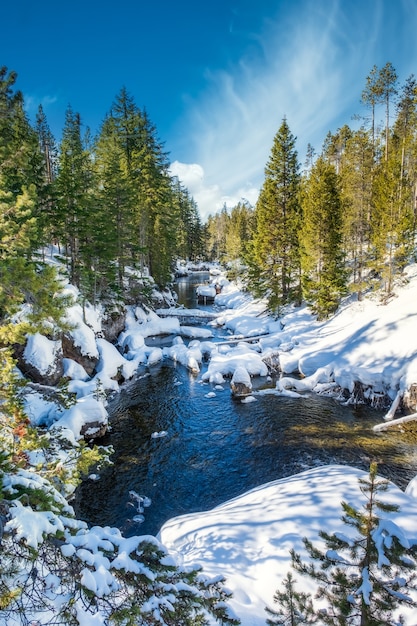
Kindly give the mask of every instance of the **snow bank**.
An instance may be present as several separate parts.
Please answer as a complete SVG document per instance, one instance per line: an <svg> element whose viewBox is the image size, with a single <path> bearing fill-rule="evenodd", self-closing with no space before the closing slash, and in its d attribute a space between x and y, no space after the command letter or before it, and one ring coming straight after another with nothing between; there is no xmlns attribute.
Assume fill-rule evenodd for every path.
<svg viewBox="0 0 417 626"><path fill-rule="evenodd" d="M52 341L38 333L37 333L28 337L23 356L26 362L34 366L41 374L45 375L52 370L54 363L59 356L62 350L60 341Z"/></svg>
<svg viewBox="0 0 417 626"><path fill-rule="evenodd" d="M305 560L306 556L302 538L306 537L317 544L319 530L348 533L347 526L340 520L342 512L340 502L344 500L356 506L362 506L364 500L358 484L358 478L366 477L368 473L349 467L336 465L309 470L298 475L274 481L254 489L209 511L185 515L174 518L165 523L160 532L160 540L175 555L180 555L181 563L186 566L201 564L208 576L224 575L229 589L234 593L230 606L241 620L242 626L264 626L266 620L265 605L273 606L273 595L290 568L290 549L294 548ZM417 543L417 501L390 483L389 489L383 500L401 507L401 512L389 515L401 528L410 543ZM311 592L310 581L296 574L297 588ZM417 619L417 609L404 609L403 613L415 624Z"/></svg>
<svg viewBox="0 0 417 626"><path fill-rule="evenodd" d="M86 396L78 400L75 405L65 410L61 413L61 417L54 422L51 428L54 430L59 430L69 441L75 445L82 435L81 431L90 424L93 430L97 429L97 424L107 424L108 419L108 415L103 403L90 396ZM88 437L88 429L84 434ZM95 433L92 430L91 436Z"/></svg>

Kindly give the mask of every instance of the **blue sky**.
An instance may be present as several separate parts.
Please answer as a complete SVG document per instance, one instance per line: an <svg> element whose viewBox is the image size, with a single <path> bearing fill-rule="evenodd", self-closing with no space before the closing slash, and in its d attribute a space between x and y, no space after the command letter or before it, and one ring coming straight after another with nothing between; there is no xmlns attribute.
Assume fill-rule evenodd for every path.
<svg viewBox="0 0 417 626"><path fill-rule="evenodd" d="M95 133L121 87L125 86L140 107L145 107L173 163L172 171L180 176L197 201L203 217L227 203L230 207L243 197L255 202L275 134L285 115L297 141L300 162L304 162L306 147L309 142L319 151L326 134L346 123L353 125L352 115L364 113L359 98L373 64L381 67L389 60L396 68L401 84L412 73L417 74L417 0L208 0L201 2L181 0L122 0L118 2L82 0L7 0L2 9L2 33L0 41L0 64L18 72L17 86L24 92L29 114L34 117L38 104L42 103L53 133L59 138L67 105L79 112L84 123Z"/></svg>

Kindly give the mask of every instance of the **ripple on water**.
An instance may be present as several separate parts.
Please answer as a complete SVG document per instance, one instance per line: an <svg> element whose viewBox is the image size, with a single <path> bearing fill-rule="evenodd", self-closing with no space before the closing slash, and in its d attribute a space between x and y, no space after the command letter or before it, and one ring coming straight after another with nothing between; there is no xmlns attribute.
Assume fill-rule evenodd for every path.
<svg viewBox="0 0 417 626"><path fill-rule="evenodd" d="M382 415L365 407L344 407L332 399L311 395L298 399L270 395L257 397L257 402L245 404L233 400L227 390L211 398L205 397L211 386L201 384L183 368L167 361L152 371L152 375L139 380L116 398L111 406L112 433L107 438L114 447L113 465L102 472L98 482L86 481L76 492L75 507L78 515L92 524L118 526L127 535L142 533L156 534L163 523L175 515L209 509L258 485L323 464L342 463L368 469L370 460L376 457L381 473L394 479L403 488L417 472L414 446L408 446L399 435L392 433L372 433L372 426L382 420ZM150 499L153 504L139 514L131 505L128 494L132 490Z"/></svg>

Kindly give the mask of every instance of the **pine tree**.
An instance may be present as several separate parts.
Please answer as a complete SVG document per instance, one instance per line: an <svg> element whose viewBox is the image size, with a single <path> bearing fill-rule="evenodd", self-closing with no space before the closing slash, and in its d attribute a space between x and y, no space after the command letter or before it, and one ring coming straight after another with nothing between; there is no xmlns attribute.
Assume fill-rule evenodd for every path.
<svg viewBox="0 0 417 626"><path fill-rule="evenodd" d="M347 140L341 163L341 195L345 212L344 225L344 247L351 276L350 289L358 295L360 301L363 293L369 285L369 268L371 221L373 202L373 186L374 170L373 147L371 138L366 130L361 129L352 133L351 137Z"/></svg>
<svg viewBox="0 0 417 626"><path fill-rule="evenodd" d="M137 194L126 166L125 153L113 117L108 116L103 123L95 148L95 160L94 165L96 185L95 196L95 209L97 229L94 234L91 250L94 257L95 278L96 282L95 293L98 298L109 287L123 293L125 266L131 262L131 252L129 245L136 233L134 229L134 216Z"/></svg>
<svg viewBox="0 0 417 626"><path fill-rule="evenodd" d="M44 175L47 183L51 184L56 177L58 165L58 149L55 140L49 127L45 113L41 104L39 106L36 118L36 130L39 142L40 151L43 156L44 166Z"/></svg>
<svg viewBox="0 0 417 626"><path fill-rule="evenodd" d="M143 121L144 140L141 171L139 182L141 207L145 220L146 245L149 270L158 285L163 286L170 281L176 247L176 241L179 219L176 203L172 193L172 181L168 172L169 164L162 145L157 136L156 128L149 118L146 112L143 112Z"/></svg>
<svg viewBox="0 0 417 626"><path fill-rule="evenodd" d="M416 563L414 553L400 528L390 519L381 515L398 511L398 507L384 502L379 496L388 490L388 481L377 478L377 463L371 463L369 477L359 479L360 489L366 500L362 510L342 501L343 516L342 520L354 533L350 536L340 533L329 534L323 531L319 533L327 548L325 552L313 546L311 541L304 539L307 551L312 560L309 564L303 563L299 555L292 551L292 561L294 569L318 582L317 598L326 600L327 609L318 613L319 623L328 624L335 626L394 626L398 624L398 618L394 616L395 611L403 605L417 606L408 591L414 587Z"/></svg>
<svg viewBox="0 0 417 626"><path fill-rule="evenodd" d="M398 79L396 71L390 62L387 62L384 67L380 69L378 76L377 89L380 96L385 105L385 161L387 161L389 152L388 145L389 147L390 117L390 105L392 97L397 93L397 79Z"/></svg>
<svg viewBox="0 0 417 626"><path fill-rule="evenodd" d="M269 626L293 626L317 623L317 618L315 614L313 604L310 595L302 592L298 592L295 588L295 580L289 571L283 581L283 591L277 590L274 596L274 602L280 606L279 612L266 606L267 613L273 617L267 619L266 622Z"/></svg>
<svg viewBox="0 0 417 626"><path fill-rule="evenodd" d="M121 151L122 160L121 167L130 186L129 199L123 204L125 224L130 224L130 238L126 241L125 250L129 255L129 265L137 267L143 272L146 267L159 285L164 285L170 280L173 259L176 252L178 223L178 204L175 199L172 188L172 180L168 172L168 160L161 143L157 137L156 129L150 120L146 112L142 112L136 105L124 87L116 98L110 113L116 139Z"/></svg>
<svg viewBox="0 0 417 626"><path fill-rule="evenodd" d="M401 162L397 155L393 150L388 160L381 163L376 170L373 187L374 205L372 215L371 239L373 256L372 261L373 268L382 277L385 293L388 297L392 294L395 276L400 273L407 261L412 246L413 216L412 204L405 189L412 193L412 187L408 185L406 177L401 174Z"/></svg>
<svg viewBox="0 0 417 626"><path fill-rule="evenodd" d="M81 119L79 114L73 112L72 107L67 108L64 128L60 148L59 169L56 181L57 199L57 212L56 216L57 232L59 239L65 246L68 258L70 282L79 288L81 284L82 274L87 265L86 259L82 255L88 255L89 237L91 226L91 170L90 155L84 147L81 132Z"/></svg>
<svg viewBox="0 0 417 626"><path fill-rule="evenodd" d="M62 308L59 294L60 290L54 271L33 260L33 255L37 247L43 240L43 232L39 225L39 190L42 184L41 157L36 134L30 126L25 114L22 93L13 91L17 76L3 67L0 71L0 326L0 345L4 346L9 345L22 336L22 328L28 326L16 324L14 329L10 323L10 318L25 301L30 305L32 313L28 320L37 324L43 317L58 320L62 315ZM45 293L49 288L49 297L45 299Z"/></svg>
<svg viewBox="0 0 417 626"><path fill-rule="evenodd" d="M175 176L172 181L172 202L176 208L175 210L178 215L178 223L176 245L176 254L179 258L184 259L196 260L197 257L203 253L203 229L196 202L190 195L187 189L183 187L178 179Z"/></svg>
<svg viewBox="0 0 417 626"><path fill-rule="evenodd" d="M305 184L302 197L303 217L303 225L301 235L301 257L303 293L305 298L311 305L313 311L322 319L335 312L342 296L346 291L346 277L344 265L344 258L342 242L343 224L343 212L338 177L333 166L321 156L315 163Z"/></svg>
<svg viewBox="0 0 417 626"><path fill-rule="evenodd" d="M285 117L274 139L270 157L265 169L265 179L255 209L255 231L252 243L252 279L250 283L259 295L267 296L271 310L277 310L283 305L289 302L300 301L299 277L300 273L299 241L300 215L299 192L300 176L294 137L291 132Z"/></svg>
<svg viewBox="0 0 417 626"><path fill-rule="evenodd" d="M226 234L226 260L230 262L235 262L244 258L246 253L249 241L252 235L253 209L247 201L242 201L232 208Z"/></svg>
<svg viewBox="0 0 417 626"><path fill-rule="evenodd" d="M371 124L372 144L375 151L375 109L377 104L381 102L382 97L379 80L379 74L377 66L374 65L370 73L366 79L366 85L361 97L361 102L366 105L370 106L371 110Z"/></svg>

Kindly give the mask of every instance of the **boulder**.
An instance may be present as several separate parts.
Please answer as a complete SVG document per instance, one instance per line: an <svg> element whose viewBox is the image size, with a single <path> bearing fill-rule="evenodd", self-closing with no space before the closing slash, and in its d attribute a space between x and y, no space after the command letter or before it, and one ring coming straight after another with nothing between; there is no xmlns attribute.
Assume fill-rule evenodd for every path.
<svg viewBox="0 0 417 626"><path fill-rule="evenodd" d="M64 371L63 364L63 354L61 341L53 341L38 333L29 336L25 346L15 346L14 355L17 361L18 366L23 375L32 381L47 386L56 386L61 379Z"/></svg>
<svg viewBox="0 0 417 626"><path fill-rule="evenodd" d="M126 310L121 311L115 311L106 314L103 318L101 322L102 330L104 338L111 343L116 343L117 339L121 333L125 329L126 319Z"/></svg>
<svg viewBox="0 0 417 626"><path fill-rule="evenodd" d="M405 410L409 410L413 412L417 412L417 383L412 383L405 393L402 400Z"/></svg>
<svg viewBox="0 0 417 626"><path fill-rule="evenodd" d="M82 353L80 346L75 345L73 337L69 334L65 333L62 338L62 345L63 357L71 359L82 366L89 376L93 374L97 365L99 359L98 356L87 355Z"/></svg>
<svg viewBox="0 0 417 626"><path fill-rule="evenodd" d="M247 370L244 366L238 366L235 370L230 384L233 397L238 398L245 397L252 394L252 383L249 374Z"/></svg>
<svg viewBox="0 0 417 626"><path fill-rule="evenodd" d="M107 422L96 420L96 421L85 423L81 428L80 434L88 441L101 438L106 434L107 430Z"/></svg>

